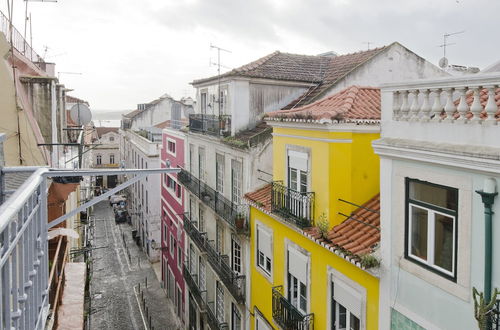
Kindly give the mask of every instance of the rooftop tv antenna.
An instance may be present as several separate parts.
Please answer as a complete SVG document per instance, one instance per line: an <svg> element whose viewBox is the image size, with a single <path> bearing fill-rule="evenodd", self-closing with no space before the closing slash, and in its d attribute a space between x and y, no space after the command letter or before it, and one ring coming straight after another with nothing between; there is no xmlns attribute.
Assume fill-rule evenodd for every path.
<svg viewBox="0 0 500 330"><path fill-rule="evenodd" d="M220 90L220 70L221 66L220 61L220 55L221 51L228 52L226 53L231 53L231 51L217 46L212 44L210 44L210 49L217 49L217 63L218 71L217 69L218 75L218 94L217 98L218 108L218 114L220 118L221 112L221 106L220 97L221 99Z"/></svg>
<svg viewBox="0 0 500 330"><path fill-rule="evenodd" d="M365 41L367 42L362 42L362 43L367 45L367 49L370 50L370 45L371 45L374 43L370 41Z"/></svg>
<svg viewBox="0 0 500 330"><path fill-rule="evenodd" d="M439 65L441 68L445 68L448 64L448 60L446 57L446 47L449 46L457 44L455 43L448 43L447 40L450 36L456 35L460 34L465 33L465 30L461 31L452 33L447 33L443 34L443 44L437 46L443 48L443 56L439 61Z"/></svg>

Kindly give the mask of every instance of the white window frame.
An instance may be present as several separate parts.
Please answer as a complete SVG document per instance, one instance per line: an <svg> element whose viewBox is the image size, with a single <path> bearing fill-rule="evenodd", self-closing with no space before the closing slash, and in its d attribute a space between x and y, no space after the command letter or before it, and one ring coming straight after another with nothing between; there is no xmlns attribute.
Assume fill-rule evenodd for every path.
<svg viewBox="0 0 500 330"><path fill-rule="evenodd" d="M291 241L288 241L286 245L286 266L285 270L286 290L286 296L288 301L293 305L301 312L305 315L309 314L311 306L311 299L310 284L311 286L310 267L311 261L310 257L310 253ZM303 259L303 262L299 262L299 264L305 263L305 273L303 278L304 282L291 270L290 263L290 253L295 253L297 257ZM295 305L289 296L289 291L290 285L288 275L290 274L297 282L297 300ZM300 284L303 283L305 287L306 291L305 301L306 305L304 310L301 306Z"/></svg>
<svg viewBox="0 0 500 330"><path fill-rule="evenodd" d="M206 179L206 166L207 162L206 151L205 147L199 145L198 150L198 179L204 182Z"/></svg>
<svg viewBox="0 0 500 330"><path fill-rule="evenodd" d="M327 270L328 276L328 295L327 312L327 330L333 329L332 324L332 312L331 308L332 303L331 299L333 286L335 282L340 285L359 300L360 308L360 313L359 317L360 323L360 330L366 330L366 320L367 292L366 288L362 286L345 275L332 267L328 266ZM346 303L341 301L336 301L340 303L345 307Z"/></svg>
<svg viewBox="0 0 500 330"><path fill-rule="evenodd" d="M109 163L111 164L115 164L115 157L114 153L111 153L109 156Z"/></svg>
<svg viewBox="0 0 500 330"><path fill-rule="evenodd" d="M183 262L182 258L183 250L181 244L178 243L177 246L177 266L180 272L181 271L182 273L182 262Z"/></svg>
<svg viewBox="0 0 500 330"><path fill-rule="evenodd" d="M256 306L255 308L254 306L255 324L255 330L275 330L261 313Z"/></svg>
<svg viewBox="0 0 500 330"><path fill-rule="evenodd" d="M233 159L231 161L231 201L237 205L241 204L241 200L243 180L243 162L239 160ZM239 172L237 174L235 168L237 168L236 164L238 164L239 168Z"/></svg>
<svg viewBox="0 0 500 330"><path fill-rule="evenodd" d="M255 258L255 267L269 282L273 283L274 260L273 255L273 230L260 222L260 221L256 220L255 229L256 236L255 250L254 254ZM270 238L270 249L271 255L267 256L264 252L259 249L260 245L259 244L259 231L263 231L263 232L268 234ZM270 262L271 269L268 271L266 268L266 258L268 258ZM262 253L264 259L264 263L265 264L261 265L259 259L259 254Z"/></svg>
<svg viewBox="0 0 500 330"><path fill-rule="evenodd" d="M417 204L410 201L410 196L408 195L405 203L407 208L407 214L408 220L406 225L407 235L407 244L406 249L408 258L414 260L455 280L456 268L456 250L457 246L456 242L457 232L457 219L458 209L453 212L457 215L454 215L436 210L445 208L429 204L430 208L423 205L428 203L421 202ZM447 270L435 264L435 222L436 214L452 219L453 223L452 244L452 271ZM411 210L413 207L421 209L426 211L428 215L427 220L427 260L411 253L412 241L412 234L411 230L413 222L413 219ZM439 186L444 189L449 188L450 190L455 188L436 184L414 179L405 180L407 192L411 182L416 182L423 184Z"/></svg>
<svg viewBox="0 0 500 330"><path fill-rule="evenodd" d="M176 157L176 153L177 149L176 141L174 139L168 138L166 140L167 145L166 148L167 153ZM169 147L169 142L172 143L173 143L174 149L174 151L172 152Z"/></svg>
<svg viewBox="0 0 500 330"><path fill-rule="evenodd" d="M177 244L173 244L175 243L175 238L171 231L170 233L170 238L169 251L172 258L176 257L175 256L176 248ZM174 247L175 245L175 249Z"/></svg>
<svg viewBox="0 0 500 330"><path fill-rule="evenodd" d="M231 267L234 272L238 274L242 274L243 270L242 265L242 252L241 243L233 237L231 239ZM235 245L237 245L238 249L235 248ZM240 253L236 253L234 252L239 252ZM239 268L239 270L236 269Z"/></svg>
<svg viewBox="0 0 500 330"><path fill-rule="evenodd" d="M224 193L224 189L225 163L225 158L224 154L218 153L216 153L216 191L222 194Z"/></svg>
<svg viewBox="0 0 500 330"><path fill-rule="evenodd" d="M215 294L216 298L215 307L215 311L216 317L219 323L221 323L225 322L225 303L224 298L225 294L224 291L224 287L221 281L216 280L215 283Z"/></svg>
<svg viewBox="0 0 500 330"><path fill-rule="evenodd" d="M201 256L199 256L198 259L198 275L199 282L198 284L201 292L206 291L206 265Z"/></svg>

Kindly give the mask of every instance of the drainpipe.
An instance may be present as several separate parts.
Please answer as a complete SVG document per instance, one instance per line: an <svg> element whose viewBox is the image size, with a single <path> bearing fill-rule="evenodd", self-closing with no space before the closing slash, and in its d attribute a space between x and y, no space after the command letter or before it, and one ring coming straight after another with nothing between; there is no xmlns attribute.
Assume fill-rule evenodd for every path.
<svg viewBox="0 0 500 330"><path fill-rule="evenodd" d="M54 144L58 143L57 119L57 111L56 84L54 80L51 80L50 88L51 88L50 95L51 93L51 103L50 101L51 107L51 143ZM51 167L58 167L58 151L59 146L55 145L52 145L52 162Z"/></svg>
<svg viewBox="0 0 500 330"><path fill-rule="evenodd" d="M484 298L486 303L489 303L491 299L491 295L492 291L491 287L492 283L492 217L494 213L492 209L495 197L499 194L496 191L496 180L492 178L485 179L483 190L477 190L476 192L481 195L484 206L485 228L485 261L484 284Z"/></svg>

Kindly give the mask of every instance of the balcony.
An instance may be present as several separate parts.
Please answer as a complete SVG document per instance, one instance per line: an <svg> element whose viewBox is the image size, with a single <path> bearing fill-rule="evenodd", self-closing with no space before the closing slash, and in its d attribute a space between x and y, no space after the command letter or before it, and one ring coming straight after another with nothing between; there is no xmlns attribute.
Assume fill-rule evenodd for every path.
<svg viewBox="0 0 500 330"><path fill-rule="evenodd" d="M192 295L196 301L201 311L204 312L206 309L206 290L202 291L200 289L198 285L198 276L190 273L188 265L184 265L183 268L183 276L188 287Z"/></svg>
<svg viewBox="0 0 500 330"><path fill-rule="evenodd" d="M272 288L272 308L273 318L276 323L284 330L310 330L314 329L314 313L304 315L286 299L282 294L283 288L282 286L278 286Z"/></svg>
<svg viewBox="0 0 500 330"><path fill-rule="evenodd" d="M206 246L208 261L221 280L237 302L241 304L245 303L245 275L240 275L233 271L230 266L228 262L229 258L227 255L222 255L218 253L213 245L213 241L210 241Z"/></svg>
<svg viewBox="0 0 500 330"><path fill-rule="evenodd" d="M213 210L217 215L223 219L234 229L239 233L247 235L249 234L247 219L245 215L245 210L244 206L239 206L233 203L221 194L206 184L202 182L189 172L183 169L178 175L179 182L185 186L188 190L199 198L202 202Z"/></svg>
<svg viewBox="0 0 500 330"><path fill-rule="evenodd" d="M233 271L228 263L229 257L226 255L221 255L215 248L213 242L207 239L206 233L200 233L186 214L184 217L184 229L188 235L202 252L207 253L208 261L212 268L217 274L228 290L233 296L238 303L244 303L245 299L245 275L240 275Z"/></svg>
<svg viewBox="0 0 500 330"><path fill-rule="evenodd" d="M272 183L271 204L271 211L277 214L287 221L300 228L304 228L313 226L314 216L314 206L315 192L306 192L302 193L284 186L281 181L276 181Z"/></svg>
<svg viewBox="0 0 500 330"><path fill-rule="evenodd" d="M228 324L225 322L219 322L219 321L216 316L215 308L215 304L214 302L210 302L206 305L208 306L206 316L207 314L207 320L210 327L210 329L214 329L223 330L229 329Z"/></svg>
<svg viewBox="0 0 500 330"><path fill-rule="evenodd" d="M200 233L196 227L195 228L194 222L190 220L189 216L186 214L183 215L184 229L185 231L191 239L197 246L202 252L206 252L206 246L208 242L206 238L206 233Z"/></svg>
<svg viewBox="0 0 500 330"><path fill-rule="evenodd" d="M217 116L219 115L194 114L189 115L189 131L204 134L215 136L223 136L223 137L231 135L231 116L225 115Z"/></svg>

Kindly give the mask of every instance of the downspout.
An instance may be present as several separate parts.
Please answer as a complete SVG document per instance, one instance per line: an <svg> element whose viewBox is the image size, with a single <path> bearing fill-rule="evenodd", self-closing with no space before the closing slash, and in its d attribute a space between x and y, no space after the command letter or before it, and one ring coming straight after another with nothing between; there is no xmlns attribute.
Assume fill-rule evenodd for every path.
<svg viewBox="0 0 500 330"><path fill-rule="evenodd" d="M57 119L56 88L56 84L54 80L51 80L51 118L51 143L54 144L58 143ZM58 163L58 146L52 144L52 167L59 168Z"/></svg>
<svg viewBox="0 0 500 330"><path fill-rule="evenodd" d="M484 302L489 303L491 299L492 289L491 290L492 284L492 217L494 213L492 209L495 197L499 194L496 191L496 180L492 178L485 179L483 190L477 190L476 192L481 195L484 206L485 230L485 245L484 288Z"/></svg>

